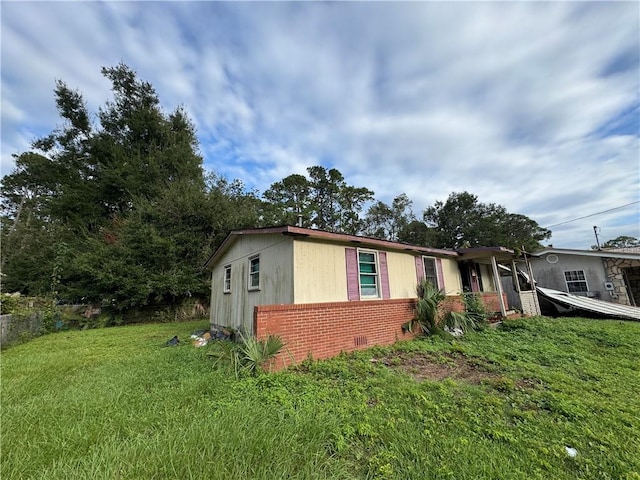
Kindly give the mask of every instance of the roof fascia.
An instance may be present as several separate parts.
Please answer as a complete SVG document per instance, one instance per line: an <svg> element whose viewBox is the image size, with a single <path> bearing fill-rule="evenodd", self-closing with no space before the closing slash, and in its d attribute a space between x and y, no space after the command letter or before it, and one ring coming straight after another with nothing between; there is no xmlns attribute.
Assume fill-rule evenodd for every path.
<svg viewBox="0 0 640 480"><path fill-rule="evenodd" d="M280 234L293 237L331 241L329 242L348 243L365 246L382 248L391 250L411 252L419 254L444 257L459 257L459 253L452 250L440 249L420 246L367 237L337 233L300 227L288 226L279 226L275 227L270 227L236 230L230 232L220 245L208 259L204 265L204 269L209 268L214 264L216 259L226 251L235 241L237 237L244 235L273 234Z"/></svg>
<svg viewBox="0 0 640 480"><path fill-rule="evenodd" d="M631 259L631 260L640 259L640 254L607 251L601 250L586 250L570 249L548 248L531 254L530 255L534 257L541 257L548 254L558 254L578 256L600 257L601 258L606 257L610 258Z"/></svg>

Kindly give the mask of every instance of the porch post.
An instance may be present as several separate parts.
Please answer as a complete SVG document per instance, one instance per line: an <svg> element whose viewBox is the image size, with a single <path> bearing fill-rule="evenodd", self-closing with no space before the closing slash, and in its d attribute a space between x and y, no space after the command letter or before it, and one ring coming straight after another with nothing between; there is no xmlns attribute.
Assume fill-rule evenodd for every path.
<svg viewBox="0 0 640 480"><path fill-rule="evenodd" d="M501 313L503 318L506 317L507 310L504 301L502 285L500 279L499 273L495 256L492 255L491 258L492 270L493 268L494 281L498 290Z"/></svg>
<svg viewBox="0 0 640 480"><path fill-rule="evenodd" d="M514 289L515 287L517 293L520 294L521 292L520 284L517 272L517 267L514 259L511 262L511 267L512 279L514 283Z"/></svg>
<svg viewBox="0 0 640 480"><path fill-rule="evenodd" d="M532 267L525 251L523 246L523 254L527 270L529 276L529 280L533 294L534 303L536 310L536 315L541 315L541 310L538 297L536 284L533 275Z"/></svg>

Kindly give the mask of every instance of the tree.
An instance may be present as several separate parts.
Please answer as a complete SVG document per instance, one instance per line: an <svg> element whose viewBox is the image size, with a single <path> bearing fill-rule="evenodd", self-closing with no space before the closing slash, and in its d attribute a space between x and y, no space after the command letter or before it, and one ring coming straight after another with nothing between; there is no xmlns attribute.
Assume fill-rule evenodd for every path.
<svg viewBox="0 0 640 480"><path fill-rule="evenodd" d="M413 202L403 193L393 199L391 207L380 201L373 204L368 210L365 219L365 234L374 237L386 239L393 241L399 240L401 233L415 218L411 208Z"/></svg>
<svg viewBox="0 0 640 480"><path fill-rule="evenodd" d="M320 166L312 166L307 169L310 178L312 210L314 215L311 222L319 229L324 230L334 231L338 230L340 215L340 203L339 199L340 193L346 186L343 175L335 168L328 170L324 167Z"/></svg>
<svg viewBox="0 0 640 480"><path fill-rule="evenodd" d="M432 228L434 242L432 246L441 248L445 247L452 248L488 246L503 246L514 249L519 249L523 246L528 252L541 248L541 241L551 236L551 231L541 227L534 221L523 215L510 213L502 206L491 203L487 204L478 202L477 196L467 192L455 193L450 194L446 202L438 201L424 211L424 219L428 227Z"/></svg>
<svg viewBox="0 0 640 480"><path fill-rule="evenodd" d="M324 230L355 234L359 233L363 227L360 213L365 203L373 198L373 192L365 188L348 185L340 171L319 166L312 166L307 169L309 178L302 175L294 174L272 184L269 189L264 192L263 197L267 203L264 207L263 222L274 224L297 224L300 215L303 227L313 227Z"/></svg>
<svg viewBox="0 0 640 480"><path fill-rule="evenodd" d="M232 220L232 201L223 181L214 186L205 182L194 127L181 106L168 114L161 109L157 94L149 83L139 80L135 72L122 63L115 67L102 69L103 75L111 81L113 97L95 116L89 114L81 94L58 81L53 94L63 126L33 143L32 150L16 156L16 169L2 179L3 234L3 269L5 288L37 294L55 293L70 300L89 300L124 308L149 304L173 302L190 295L208 291L200 268L207 256L229 227L243 222ZM254 196L247 214L253 223L257 218L259 201Z"/></svg>
<svg viewBox="0 0 640 480"><path fill-rule="evenodd" d="M640 241L635 237L627 236L623 235L607 241L600 247L604 249L636 247L640 246ZM598 249L598 245L592 245L590 249L596 250Z"/></svg>
<svg viewBox="0 0 640 480"><path fill-rule="evenodd" d="M368 208L365 218L365 228L364 232L367 236L385 239L389 238L389 233L391 229L392 217L392 210L388 205L381 201L377 201Z"/></svg>
<svg viewBox="0 0 640 480"><path fill-rule="evenodd" d="M272 218L270 219L272 224L284 224L293 225L298 223L298 217L301 217L302 225L306 227L310 226L311 222L311 217L310 210L311 202L310 195L311 187L310 183L305 176L297 174L292 174L280 181L272 184L269 189L264 192L263 197L276 208L271 213Z"/></svg>
<svg viewBox="0 0 640 480"><path fill-rule="evenodd" d="M436 245L434 229L427 226L423 221L413 220L403 227L398 234L398 241L414 245L431 247Z"/></svg>
<svg viewBox="0 0 640 480"><path fill-rule="evenodd" d="M210 252L221 243L231 230L245 228L254 228L260 226L269 226L273 225L270 220L270 206L267 202L261 201L256 191L248 191L241 180L236 179L231 181L213 173L206 176L208 205L207 209L210 214L213 235L208 250Z"/></svg>
<svg viewBox="0 0 640 480"><path fill-rule="evenodd" d="M339 223L337 231L352 235L358 235L362 230L365 222L361 219L360 214L365 203L373 199L373 192L365 187L357 187L345 185L340 192L338 202L340 211L339 218Z"/></svg>

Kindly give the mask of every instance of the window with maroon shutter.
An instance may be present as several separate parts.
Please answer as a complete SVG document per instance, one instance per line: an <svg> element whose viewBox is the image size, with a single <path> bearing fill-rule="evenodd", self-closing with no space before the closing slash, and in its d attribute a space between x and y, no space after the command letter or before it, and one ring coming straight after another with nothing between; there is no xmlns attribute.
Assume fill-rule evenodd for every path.
<svg viewBox="0 0 640 480"><path fill-rule="evenodd" d="M360 299L359 289L358 270L357 250L354 248L346 248L345 251L346 266L347 280L347 286L348 300L351 301Z"/></svg>
<svg viewBox="0 0 640 480"><path fill-rule="evenodd" d="M440 289L445 289L442 262L441 258L429 257L421 257L423 268L423 276L422 278L432 283L436 287ZM416 263L417 266L417 260Z"/></svg>
<svg viewBox="0 0 640 480"><path fill-rule="evenodd" d="M416 276L418 285L419 284L424 280L424 265L423 260L421 256L416 256L415 258Z"/></svg>
<svg viewBox="0 0 640 480"><path fill-rule="evenodd" d="M390 299L390 290L386 252L381 252L369 250L363 250L352 248L345 248L345 255L346 261L348 300L353 300L379 298Z"/></svg>

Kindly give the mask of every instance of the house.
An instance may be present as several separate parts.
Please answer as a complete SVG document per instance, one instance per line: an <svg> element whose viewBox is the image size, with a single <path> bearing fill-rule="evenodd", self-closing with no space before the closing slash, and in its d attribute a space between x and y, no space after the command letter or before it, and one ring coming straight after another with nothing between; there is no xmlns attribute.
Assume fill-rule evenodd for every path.
<svg viewBox="0 0 640 480"><path fill-rule="evenodd" d="M540 287L625 305L640 306L640 247L617 249L594 250L563 249L550 247L531 255L530 261L536 283Z"/></svg>
<svg viewBox="0 0 640 480"><path fill-rule="evenodd" d="M287 342L290 355L297 362L310 354L315 358L326 358L339 353L373 345L389 344L411 336L400 327L413 318L417 283L426 278L446 292L448 308L462 309L461 294L464 287L481 295L488 309L505 315L508 308L502 292L496 265L498 261L512 261L513 251L499 247L458 251L430 248L383 240L290 226L232 231L205 264L212 272L211 324L234 327L246 334L263 338L270 334L279 335Z"/></svg>

